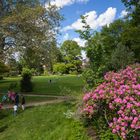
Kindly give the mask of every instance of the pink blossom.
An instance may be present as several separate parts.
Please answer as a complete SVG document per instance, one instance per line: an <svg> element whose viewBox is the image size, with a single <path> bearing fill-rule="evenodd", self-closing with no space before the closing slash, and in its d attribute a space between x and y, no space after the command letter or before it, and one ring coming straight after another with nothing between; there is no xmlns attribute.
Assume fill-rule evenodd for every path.
<svg viewBox="0 0 140 140"><path fill-rule="evenodd" d="M113 129L112 132L115 133L118 131L115 129Z"/></svg>
<svg viewBox="0 0 140 140"><path fill-rule="evenodd" d="M101 106L106 107L107 112L111 113L108 115L110 120L109 126L112 130L112 132L118 134L122 139L126 139L129 134L128 132L131 131L135 133L137 129L140 129L140 114L139 110L140 104L140 97L139 99L140 93L140 84L138 80L140 76L140 64L136 64L134 65L128 66L127 68L118 72L109 72L104 76L105 82L104 82L98 86L97 87L96 89L90 92L85 94L83 98L83 109L82 114L83 112L85 116L89 117L94 116L92 117L97 117L93 115L101 111L100 108Z"/></svg>

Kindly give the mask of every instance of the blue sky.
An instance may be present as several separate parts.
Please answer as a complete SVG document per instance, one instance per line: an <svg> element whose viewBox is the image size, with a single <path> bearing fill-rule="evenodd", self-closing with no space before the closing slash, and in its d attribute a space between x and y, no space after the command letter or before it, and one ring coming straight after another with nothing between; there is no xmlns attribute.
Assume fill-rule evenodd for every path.
<svg viewBox="0 0 140 140"><path fill-rule="evenodd" d="M84 41L80 39L78 34L76 33L75 32L76 29L82 29L82 25L80 22L80 15L88 15L88 17L87 21L93 30L100 30L104 25L108 25L114 21L114 20L124 16L126 15L125 8L121 0L52 0L51 3L57 5L59 8L60 6L60 14L64 16L64 20L61 23L61 34L58 38L58 42L61 43L65 40L70 39L77 41L81 46L84 44Z"/></svg>

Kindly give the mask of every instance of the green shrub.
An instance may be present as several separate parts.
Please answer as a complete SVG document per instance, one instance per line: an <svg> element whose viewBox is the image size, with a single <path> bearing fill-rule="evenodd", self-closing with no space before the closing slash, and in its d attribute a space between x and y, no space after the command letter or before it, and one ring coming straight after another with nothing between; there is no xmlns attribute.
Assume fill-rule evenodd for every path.
<svg viewBox="0 0 140 140"><path fill-rule="evenodd" d="M46 76L50 75L49 74L48 70L44 70L44 71L43 75Z"/></svg>
<svg viewBox="0 0 140 140"><path fill-rule="evenodd" d="M116 49L112 52L111 58L107 65L108 65L108 68L112 70L117 70L124 69L127 65L132 64L135 62L134 55L134 53L128 48L120 44L119 44Z"/></svg>
<svg viewBox="0 0 140 140"><path fill-rule="evenodd" d="M53 68L53 72L57 74L60 74L58 73L62 74L66 74L67 72L67 68L65 63L58 63L54 65Z"/></svg>
<svg viewBox="0 0 140 140"><path fill-rule="evenodd" d="M1 74L0 76L0 80L3 80L3 76Z"/></svg>
<svg viewBox="0 0 140 140"><path fill-rule="evenodd" d="M18 74L18 71L10 71L9 74L9 76L18 76L19 72Z"/></svg>
<svg viewBox="0 0 140 140"><path fill-rule="evenodd" d="M17 88L17 83L15 81L14 83L10 83L9 88L7 89L11 90L15 90L16 86Z"/></svg>
<svg viewBox="0 0 140 140"><path fill-rule="evenodd" d="M78 75L78 72L76 71L70 71L69 74L76 75Z"/></svg>
<svg viewBox="0 0 140 140"><path fill-rule="evenodd" d="M94 73L91 69L87 69L83 71L85 72L82 73L82 75L87 84L91 87L93 87L94 79Z"/></svg>
<svg viewBox="0 0 140 140"><path fill-rule="evenodd" d="M30 69L23 68L22 74L22 78L20 82L20 87L22 92L31 92L33 90L32 81L31 83L32 73Z"/></svg>
<svg viewBox="0 0 140 140"><path fill-rule="evenodd" d="M67 73L71 74L71 72L76 71L76 66L75 65L71 63L67 63L66 65L67 71Z"/></svg>
<svg viewBox="0 0 140 140"><path fill-rule="evenodd" d="M35 75L33 76L37 75L37 72L33 67L30 71L32 75Z"/></svg>
<svg viewBox="0 0 140 140"><path fill-rule="evenodd" d="M83 77L86 82L86 87L87 89L91 89L92 87L96 87L99 83L103 82L102 76L101 78L98 74L99 73L96 73L91 69L88 68L84 70L82 74Z"/></svg>

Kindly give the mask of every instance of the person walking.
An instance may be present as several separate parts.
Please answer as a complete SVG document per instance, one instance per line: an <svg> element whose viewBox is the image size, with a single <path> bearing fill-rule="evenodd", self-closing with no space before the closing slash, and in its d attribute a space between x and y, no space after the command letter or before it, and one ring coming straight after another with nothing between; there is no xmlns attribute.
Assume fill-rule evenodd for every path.
<svg viewBox="0 0 140 140"><path fill-rule="evenodd" d="M21 94L22 99L21 100L21 104L22 110L25 110L25 97L22 95Z"/></svg>
<svg viewBox="0 0 140 140"><path fill-rule="evenodd" d="M19 102L19 96L17 92L15 95L15 103L17 106L18 108Z"/></svg>

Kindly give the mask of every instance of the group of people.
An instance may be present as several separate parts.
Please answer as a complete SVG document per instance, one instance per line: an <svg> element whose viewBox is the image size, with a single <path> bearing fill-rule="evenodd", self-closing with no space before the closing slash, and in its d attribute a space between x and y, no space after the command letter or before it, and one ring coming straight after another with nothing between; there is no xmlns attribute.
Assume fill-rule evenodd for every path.
<svg viewBox="0 0 140 140"><path fill-rule="evenodd" d="M20 103L19 96L19 94L12 91L8 91L8 94L7 95L3 95L2 99L2 103L1 102L0 106L2 109L2 105L3 104L7 101L8 101L14 104L13 107L14 111L14 115L16 115L19 107L19 101ZM23 111L25 108L25 97L22 95L20 95L21 97L21 107Z"/></svg>

